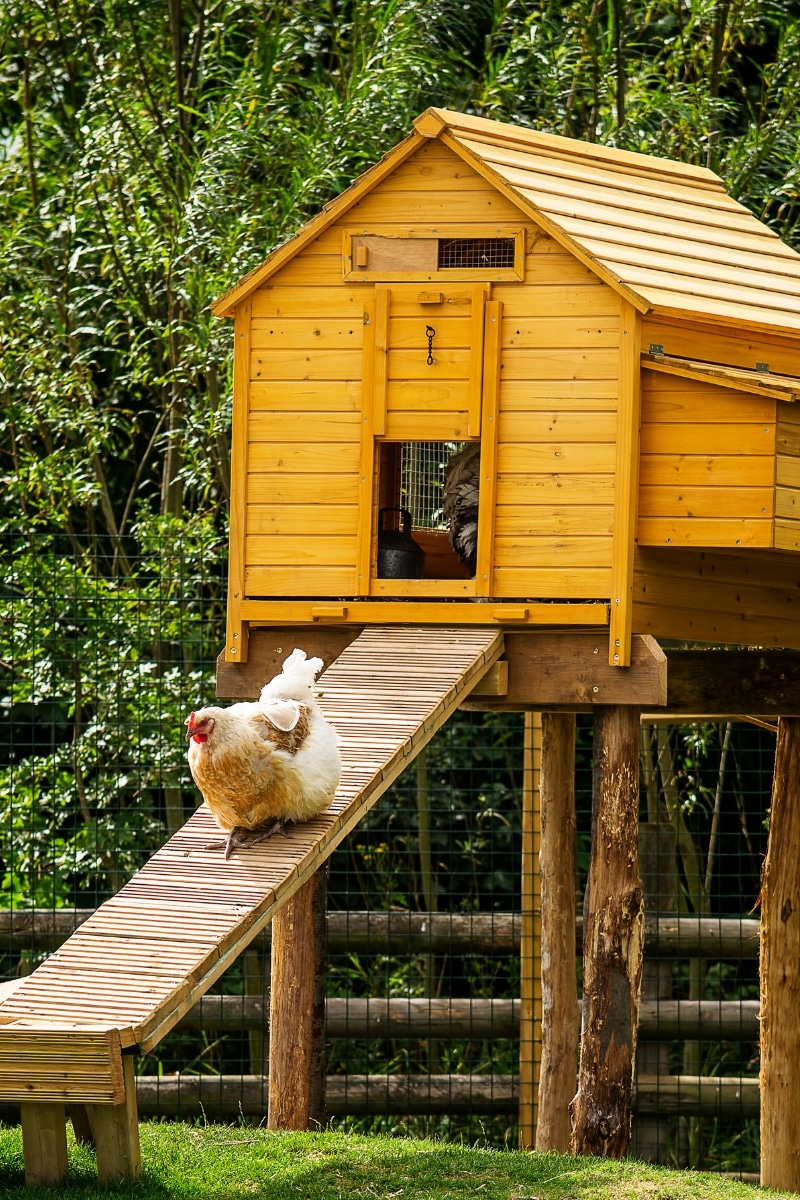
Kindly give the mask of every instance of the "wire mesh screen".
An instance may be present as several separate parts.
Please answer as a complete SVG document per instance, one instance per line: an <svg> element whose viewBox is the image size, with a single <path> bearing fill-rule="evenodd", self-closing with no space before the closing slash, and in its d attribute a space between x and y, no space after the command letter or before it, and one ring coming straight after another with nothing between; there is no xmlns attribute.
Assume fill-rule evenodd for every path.
<svg viewBox="0 0 800 1200"><path fill-rule="evenodd" d="M438 269L459 268L509 268L514 266L515 256L515 238L441 238L438 243Z"/></svg>
<svg viewBox="0 0 800 1200"><path fill-rule="evenodd" d="M518 714L458 712L330 859L327 988L328 1119L351 1128L397 1130L516 1144L518 1114L535 1111L535 1076L540 1061L541 967L535 912L536 820L535 772L525 771L523 716ZM0 978L7 980L30 973L190 815L199 801L186 764L182 721L189 710L214 697L213 664L223 633L224 560L217 540L200 535L181 540L161 535L124 548L98 542L83 554L52 538L6 546L0 608ZM719 721L689 725L645 724L642 730L640 858L648 918L634 1106L634 1152L639 1157L748 1175L758 1172L757 947L755 905L764 850L774 748L774 732L745 723ZM268 928L160 1044L138 1060L140 1112L145 1115L263 1121L267 1106L270 937ZM580 910L590 854L592 717L577 717L575 889Z"/></svg>
<svg viewBox="0 0 800 1200"><path fill-rule="evenodd" d="M448 461L466 444L451 442L404 442L401 447L400 471L401 477L401 505L412 514L412 529L446 529L447 525L442 509L443 490Z"/></svg>

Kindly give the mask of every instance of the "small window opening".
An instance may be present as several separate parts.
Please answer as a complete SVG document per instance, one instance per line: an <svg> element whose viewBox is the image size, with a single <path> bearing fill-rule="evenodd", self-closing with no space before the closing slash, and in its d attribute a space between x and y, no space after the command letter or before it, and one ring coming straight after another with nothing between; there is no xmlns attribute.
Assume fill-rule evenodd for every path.
<svg viewBox="0 0 800 1200"><path fill-rule="evenodd" d="M441 238L438 242L438 269L468 268L472 269L495 268L513 268L515 264L515 238Z"/></svg>
<svg viewBox="0 0 800 1200"><path fill-rule="evenodd" d="M476 442L406 442L381 444L379 507L396 511L385 513L384 519L388 528L401 527L403 518L400 509L411 515L410 525L416 542L425 552L424 578L462 579L474 577L477 543L480 444Z"/></svg>

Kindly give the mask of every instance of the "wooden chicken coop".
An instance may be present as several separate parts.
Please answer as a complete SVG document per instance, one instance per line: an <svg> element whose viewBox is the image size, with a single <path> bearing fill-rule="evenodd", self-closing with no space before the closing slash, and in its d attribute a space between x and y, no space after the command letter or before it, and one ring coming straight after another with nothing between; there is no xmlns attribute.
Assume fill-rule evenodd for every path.
<svg viewBox="0 0 800 1200"><path fill-rule="evenodd" d="M796 608L800 574L800 423L794 402L800 391L800 257L729 195L710 170L430 108L415 123L415 131L216 303L213 311L235 320L235 351L228 663L247 660L249 628L286 624L497 623L507 628L608 626L610 663L628 666L632 634L770 646L800 646ZM385 509L409 508L416 459L424 450L441 464L469 443L480 443L475 575L456 558L434 497L413 513L413 539L425 556L419 578L382 578L379 545Z"/></svg>
<svg viewBox="0 0 800 1200"><path fill-rule="evenodd" d="M369 626L495 627L504 633L504 656L473 689L466 706L542 712L541 746L531 744L526 770L540 779L541 829L530 808L523 812L523 881L541 869L539 898L525 892L521 954L523 1024L538 1021L532 962L541 955L543 991L541 1062L520 1064L521 1144L533 1145L538 1085L538 1147L618 1155L627 1151L642 957L643 899L637 864L639 724L642 711L682 714L751 713L781 719L762 919L762 1182L800 1188L789 1117L800 1102L800 1032L794 1019L796 988L780 964L800 961L800 870L786 855L800 811L800 621L800 256L732 197L711 170L432 108L416 120L411 134L214 305L215 314L235 319L231 532L227 641L217 669L219 696L254 697L292 644L306 645L329 663ZM568 798L575 711L595 711L593 852L584 911L583 1025L578 1093L566 1111L574 1089L574 981L557 972L575 948ZM471 556L458 554L453 503L455 465L469 466ZM387 570L386 549L400 550L401 569ZM669 649L676 638L706 649Z"/></svg>

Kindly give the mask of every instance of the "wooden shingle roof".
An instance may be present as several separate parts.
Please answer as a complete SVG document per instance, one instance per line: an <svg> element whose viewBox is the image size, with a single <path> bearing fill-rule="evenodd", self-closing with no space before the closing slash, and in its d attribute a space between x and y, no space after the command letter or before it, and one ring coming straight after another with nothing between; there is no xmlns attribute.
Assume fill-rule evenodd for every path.
<svg viewBox="0 0 800 1200"><path fill-rule="evenodd" d="M726 192L721 178L707 169L431 107L416 120L414 134L357 181L302 230L213 306L218 315L226 314L325 227L340 216L428 138L439 138L573 253L644 312L769 329L777 332L800 333L800 256Z"/></svg>

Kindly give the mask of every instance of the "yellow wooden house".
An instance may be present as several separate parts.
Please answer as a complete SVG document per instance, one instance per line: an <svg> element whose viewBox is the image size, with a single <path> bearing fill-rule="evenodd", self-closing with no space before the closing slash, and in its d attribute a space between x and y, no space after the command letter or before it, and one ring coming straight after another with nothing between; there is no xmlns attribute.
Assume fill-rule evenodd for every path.
<svg viewBox="0 0 800 1200"><path fill-rule="evenodd" d="M632 632L712 642L800 647L800 320L800 256L728 194L710 170L433 108L418 118L411 134L214 305L216 315L234 317L235 341L231 536L227 661L245 661L250 626L313 623L497 623L505 628L608 626L610 662L627 666ZM377 567L381 510L406 506L420 446L441 462L471 442L481 442L476 570L469 578L435 513L415 517L413 537L425 553L422 578L383 578Z"/></svg>

